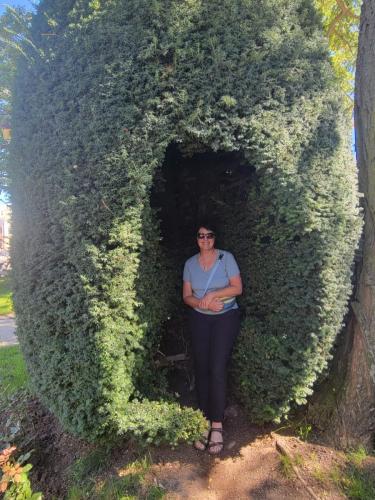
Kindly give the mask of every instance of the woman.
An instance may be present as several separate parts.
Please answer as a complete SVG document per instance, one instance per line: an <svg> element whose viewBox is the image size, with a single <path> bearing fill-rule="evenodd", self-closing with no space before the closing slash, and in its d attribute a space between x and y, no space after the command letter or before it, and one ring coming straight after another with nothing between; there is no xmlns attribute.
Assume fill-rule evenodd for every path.
<svg viewBox="0 0 375 500"><path fill-rule="evenodd" d="M187 260L185 264L183 277L183 301L190 307L189 318L191 332L198 403L200 409L210 423L210 429L205 435L203 440L195 442L195 447L200 450L208 449L209 453L214 454L220 453L223 449L222 424L225 410L227 367L234 343L239 331L239 310L235 297L242 293L242 283L238 266L232 254L226 251L214 248L216 235L214 227L211 223L203 223L198 226L197 237L199 253Z"/></svg>

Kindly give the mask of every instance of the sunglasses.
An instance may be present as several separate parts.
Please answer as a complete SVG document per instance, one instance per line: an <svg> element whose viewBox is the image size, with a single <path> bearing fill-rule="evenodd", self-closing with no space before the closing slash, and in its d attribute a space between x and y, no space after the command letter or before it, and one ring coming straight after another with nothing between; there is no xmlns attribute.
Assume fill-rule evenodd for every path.
<svg viewBox="0 0 375 500"><path fill-rule="evenodd" d="M198 233L197 236L198 239L206 239L210 240L215 238L215 234L212 232L208 232L210 233Z"/></svg>

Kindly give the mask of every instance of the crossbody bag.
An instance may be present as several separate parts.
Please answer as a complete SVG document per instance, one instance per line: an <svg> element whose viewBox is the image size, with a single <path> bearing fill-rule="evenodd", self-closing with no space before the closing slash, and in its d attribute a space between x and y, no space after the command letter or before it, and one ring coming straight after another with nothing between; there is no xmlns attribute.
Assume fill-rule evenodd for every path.
<svg viewBox="0 0 375 500"><path fill-rule="evenodd" d="M203 296L204 297L206 293L214 275L220 263L223 259L224 255L223 253L220 253L218 259L215 264L211 271L210 275L207 281ZM231 309L235 301L235 297L220 297L219 299L222 303L223 301L224 306L223 311Z"/></svg>

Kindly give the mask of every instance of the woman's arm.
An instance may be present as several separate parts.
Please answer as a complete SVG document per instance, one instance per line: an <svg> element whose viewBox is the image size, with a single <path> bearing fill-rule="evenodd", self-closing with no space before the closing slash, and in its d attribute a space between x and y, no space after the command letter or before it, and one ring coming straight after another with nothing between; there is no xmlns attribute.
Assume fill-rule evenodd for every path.
<svg viewBox="0 0 375 500"><path fill-rule="evenodd" d="M200 301L196 298L193 295L191 284L190 282L184 281L183 282L183 299L184 303L193 308L197 308L199 304Z"/></svg>
<svg viewBox="0 0 375 500"><path fill-rule="evenodd" d="M198 307L203 309L207 309L209 304L214 300L226 297L233 297L238 296L242 294L242 282L240 274L229 278L229 286L208 293L200 300L198 306L193 307Z"/></svg>
<svg viewBox="0 0 375 500"><path fill-rule="evenodd" d="M183 299L184 303L193 308L209 309L214 312L220 312L224 306L222 302L218 300L212 300L203 307L200 305L202 301L193 296L192 288L190 282L184 281L183 284Z"/></svg>

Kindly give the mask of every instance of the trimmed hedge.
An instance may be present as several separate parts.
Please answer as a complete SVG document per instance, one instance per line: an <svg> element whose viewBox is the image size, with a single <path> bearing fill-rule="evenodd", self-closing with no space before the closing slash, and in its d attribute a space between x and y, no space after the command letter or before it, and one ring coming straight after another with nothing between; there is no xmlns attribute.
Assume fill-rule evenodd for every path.
<svg viewBox="0 0 375 500"><path fill-rule="evenodd" d="M168 146L176 143L185 154L222 151L239 153L253 173L246 198L224 213L222 223L225 244L238 258L246 287L241 306L246 314L235 358L235 373L239 396L256 420L276 420L287 413L292 402L303 403L317 377L326 366L335 337L340 330L350 289L351 265L361 226L357 203L356 174L349 146L349 125L331 68L318 16L308 0L178 0L43 0L33 21L32 38L39 51L20 64L15 89L11 170L12 177L14 298L20 339L35 390L69 430L92 439L110 431L141 433L151 420L155 422L147 436L151 439L172 441L193 436L192 427L199 427L197 415L164 401L163 378L157 375L152 359L176 295L175 271L161 236L157 210L149 202L155 174L160 171ZM162 409L170 422L179 419L173 430L163 427L157 417Z"/></svg>

